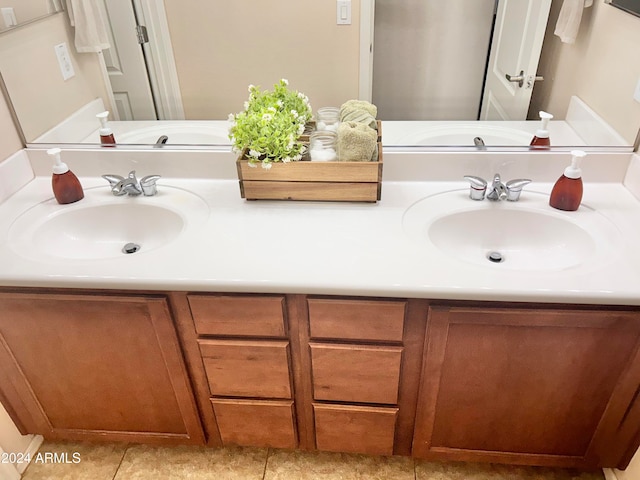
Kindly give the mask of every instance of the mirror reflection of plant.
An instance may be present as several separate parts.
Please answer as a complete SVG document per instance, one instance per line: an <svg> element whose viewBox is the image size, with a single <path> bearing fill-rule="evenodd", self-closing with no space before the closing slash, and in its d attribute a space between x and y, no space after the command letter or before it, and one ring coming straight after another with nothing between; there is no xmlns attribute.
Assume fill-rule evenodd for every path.
<svg viewBox="0 0 640 480"><path fill-rule="evenodd" d="M244 105L244 112L229 115L229 120L232 124L229 136L236 151L240 152L246 149L250 165L255 166L259 161L265 169L271 168L271 163L296 161L301 159L306 150L306 145L299 141L299 137L303 133L305 125L312 117L312 110L307 96L294 90L289 90L287 79L283 79L274 85L273 91L261 91L259 87L249 85L249 98Z"/></svg>

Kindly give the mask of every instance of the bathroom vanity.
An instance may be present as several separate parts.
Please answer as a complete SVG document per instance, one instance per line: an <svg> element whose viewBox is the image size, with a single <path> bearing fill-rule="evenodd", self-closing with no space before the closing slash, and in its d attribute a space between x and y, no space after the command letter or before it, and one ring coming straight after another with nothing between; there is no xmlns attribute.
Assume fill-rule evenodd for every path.
<svg viewBox="0 0 640 480"><path fill-rule="evenodd" d="M495 153L446 155L386 154L382 199L378 204L249 202L240 199L233 154L196 152L179 164L190 178L162 159L172 153L131 152L127 155L73 151L64 159L84 183L86 199L71 206L51 205L45 152L29 152L36 177L0 205L0 230L6 232L0 251L0 399L22 431L56 439L112 440L167 444L250 445L456 460L589 468L626 466L640 441L640 297L640 257L631 240L639 234L640 203L622 184L626 171L638 168L629 154L592 154L582 167L597 181L585 183L584 205L576 212L558 212L547 206L549 190L567 161L567 155ZM488 178L496 169L507 179L530 175L534 180L517 202L470 201L464 173ZM101 175L107 157L111 174L137 167L139 175L162 174L156 198L113 197ZM94 245L95 234L119 243L133 225L146 221L141 250L132 255ZM88 213L106 205L123 221L101 231ZM491 241L505 252L505 262L496 264L483 256ZM438 240L445 227L463 251L450 251ZM499 218L487 234L466 217ZM68 231L75 218L81 225L72 230L75 249L66 248L59 224ZM21 243L46 231L47 242ZM127 224L128 211L136 220Z"/></svg>

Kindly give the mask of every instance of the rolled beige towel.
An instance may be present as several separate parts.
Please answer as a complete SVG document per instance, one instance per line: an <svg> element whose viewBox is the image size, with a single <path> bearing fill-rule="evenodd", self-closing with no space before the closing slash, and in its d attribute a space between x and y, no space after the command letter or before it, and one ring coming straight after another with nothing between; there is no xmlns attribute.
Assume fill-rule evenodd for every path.
<svg viewBox="0 0 640 480"><path fill-rule="evenodd" d="M371 161L374 157L377 147L377 132L368 126L361 123L351 121L349 122L342 122L339 126L337 132L338 136L337 140L338 160L343 161Z"/></svg>
<svg viewBox="0 0 640 480"><path fill-rule="evenodd" d="M367 101L361 100L349 100L343 104L342 103L341 110L341 116L342 118L342 113L344 109L354 109L363 110L367 112L376 119L377 115L377 107L373 104Z"/></svg>
<svg viewBox="0 0 640 480"><path fill-rule="evenodd" d="M342 105L340 109L340 121L345 122L354 121L365 124L373 129L377 129L376 119L377 113L377 107L369 102L358 100L349 100Z"/></svg>

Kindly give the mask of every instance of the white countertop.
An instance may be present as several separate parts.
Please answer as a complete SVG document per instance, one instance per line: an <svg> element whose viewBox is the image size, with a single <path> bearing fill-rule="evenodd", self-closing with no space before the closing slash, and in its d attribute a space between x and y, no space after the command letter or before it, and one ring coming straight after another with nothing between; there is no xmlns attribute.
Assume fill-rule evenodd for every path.
<svg viewBox="0 0 640 480"><path fill-rule="evenodd" d="M159 192L165 187L186 189L198 196L209 206L208 216L176 240L154 250L103 260L37 260L21 254L8 245L8 232L15 219L30 207L51 198L50 176L37 176L0 205L0 286L72 287L118 289L274 293L296 293L452 299L640 305L640 250L636 247L640 232L640 202L620 183L586 183L583 203L606 217L619 231L619 247L595 269L587 265L558 270L524 272L504 269L499 265L480 266L446 256L428 241L419 242L403 230L403 216L408 208L417 201L441 192L466 189L465 181L383 181L382 201L376 204L259 201L249 202L240 198L238 181L226 178L196 179L163 177L158 183ZM545 180L524 188L522 199L544 209L553 183ZM108 192L108 185L100 178L79 176L88 198Z"/></svg>

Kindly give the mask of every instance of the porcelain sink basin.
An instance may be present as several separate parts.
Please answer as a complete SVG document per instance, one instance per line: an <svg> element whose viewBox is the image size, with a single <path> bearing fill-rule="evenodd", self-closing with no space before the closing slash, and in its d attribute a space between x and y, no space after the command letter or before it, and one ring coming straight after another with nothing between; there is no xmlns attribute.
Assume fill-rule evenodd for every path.
<svg viewBox="0 0 640 480"><path fill-rule="evenodd" d="M117 136L118 143L127 144L155 144L161 136L167 136L166 144L171 145L207 144L222 145L230 145L231 143L228 137L228 129L222 127L207 125L200 125L195 122L187 122L185 125L163 124L157 126L145 127L139 128L126 133L122 133Z"/></svg>
<svg viewBox="0 0 640 480"><path fill-rule="evenodd" d="M494 125L484 125L477 123L458 123L457 121L455 125L449 124L427 127L422 131L412 133L404 137L397 142L398 144L417 145L445 145L474 146L474 138L481 137L487 146L527 146L531 142L532 134L528 132L514 128Z"/></svg>
<svg viewBox="0 0 640 480"><path fill-rule="evenodd" d="M416 202L404 213L403 226L405 232L417 241L434 247L443 255L452 260L495 269L526 271L556 271L584 267L592 267L611 260L616 255L617 229L608 219L584 204L575 212L563 212L548 206L548 195L524 191L519 202L472 201L467 195L468 189L438 194Z"/></svg>
<svg viewBox="0 0 640 480"><path fill-rule="evenodd" d="M151 197L116 197L111 194L108 187L85 189L85 198L73 204L59 205L52 199L38 204L20 215L9 229L9 245L20 255L37 260L102 260L141 255L172 243L178 239L190 229L205 221L208 214L208 206L200 197L182 189L167 187L158 187L158 194Z"/></svg>

